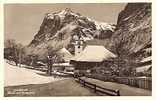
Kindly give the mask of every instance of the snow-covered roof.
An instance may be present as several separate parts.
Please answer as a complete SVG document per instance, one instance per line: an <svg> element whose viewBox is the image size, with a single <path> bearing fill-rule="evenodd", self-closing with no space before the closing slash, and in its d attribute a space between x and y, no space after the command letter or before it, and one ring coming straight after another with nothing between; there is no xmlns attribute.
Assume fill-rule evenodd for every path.
<svg viewBox="0 0 157 100"><path fill-rule="evenodd" d="M70 59L74 56L65 48L63 48L58 51L58 52L62 58L66 61L70 61Z"/></svg>
<svg viewBox="0 0 157 100"><path fill-rule="evenodd" d="M67 66L71 67L74 66L68 63L54 63L53 66Z"/></svg>
<svg viewBox="0 0 157 100"><path fill-rule="evenodd" d="M138 67L136 68L136 72L144 72L149 70L152 66L153 65L145 65L147 66Z"/></svg>
<svg viewBox="0 0 157 100"><path fill-rule="evenodd" d="M40 65L46 66L46 64L40 61L38 61L37 64L42 64Z"/></svg>
<svg viewBox="0 0 157 100"><path fill-rule="evenodd" d="M149 57L142 59L141 62L147 62L152 60L150 55Z"/></svg>
<svg viewBox="0 0 157 100"><path fill-rule="evenodd" d="M89 45L85 47L84 51L83 51L79 54L72 58L72 60L76 61L80 61L84 62L82 61L89 62L103 62L101 61L106 60L110 58L114 58L117 56L105 48L103 47L105 46L90 45Z"/></svg>

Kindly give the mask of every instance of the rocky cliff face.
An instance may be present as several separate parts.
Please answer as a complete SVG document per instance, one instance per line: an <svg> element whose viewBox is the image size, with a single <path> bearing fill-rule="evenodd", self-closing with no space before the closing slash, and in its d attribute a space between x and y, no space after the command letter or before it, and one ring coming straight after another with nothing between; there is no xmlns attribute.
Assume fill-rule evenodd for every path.
<svg viewBox="0 0 157 100"><path fill-rule="evenodd" d="M151 44L151 34L152 30L151 15L151 4L149 3L135 3L137 4L131 3L133 4L128 4L123 11L121 11L118 18L117 27L115 33L112 35L111 40L112 44L114 45L113 47L117 46L118 47L119 45L119 52L120 54L124 53L128 55L130 54L139 52L142 49L146 47L146 46Z"/></svg>
<svg viewBox="0 0 157 100"><path fill-rule="evenodd" d="M111 37L114 31L115 27L115 25L108 24L106 23L98 22L87 17L82 16L81 14L77 13L74 12L69 9L66 9L58 12L50 13L46 14L41 26L38 32L34 37L34 38L31 42L28 47L30 53L36 54L40 54L40 55L46 52L46 48L51 47L57 49L65 47L66 48L70 50L71 50L71 43L73 39L72 37L75 35L80 36L85 40L83 41L91 40L95 38L101 38L99 39L107 38Z"/></svg>
<svg viewBox="0 0 157 100"><path fill-rule="evenodd" d="M110 39L109 43L107 44L106 45L107 47L118 55L120 60L122 60L122 62L120 66L125 67L134 67L139 66L135 63L141 63L139 62L143 59L151 56L151 50L152 46L151 44L152 38L151 36L152 32L151 11L151 4L149 3L135 3L137 4L132 3L131 4L127 4L124 10L119 13L119 15L117 25L115 32ZM110 45L107 45L109 44L110 42Z"/></svg>

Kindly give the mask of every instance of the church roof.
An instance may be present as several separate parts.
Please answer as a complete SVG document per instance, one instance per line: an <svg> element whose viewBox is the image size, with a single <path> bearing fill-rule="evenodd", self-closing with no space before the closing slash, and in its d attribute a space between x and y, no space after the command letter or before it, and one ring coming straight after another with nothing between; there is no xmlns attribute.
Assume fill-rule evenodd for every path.
<svg viewBox="0 0 157 100"><path fill-rule="evenodd" d="M104 47L104 46L91 45L87 45L83 51L79 54L72 58L72 60L76 61L85 62L102 62L104 60L108 60L110 58L114 58L117 56L105 48Z"/></svg>

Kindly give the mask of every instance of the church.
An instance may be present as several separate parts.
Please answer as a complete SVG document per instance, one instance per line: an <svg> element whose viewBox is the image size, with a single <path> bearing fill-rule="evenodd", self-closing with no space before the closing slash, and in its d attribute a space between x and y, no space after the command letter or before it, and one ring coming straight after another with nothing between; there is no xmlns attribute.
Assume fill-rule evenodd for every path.
<svg viewBox="0 0 157 100"><path fill-rule="evenodd" d="M75 56L71 58L70 63L71 64L73 64L75 68L75 69L86 70L90 69L94 67L99 66L102 64L104 63L102 62L109 60L110 58L114 58L117 56L111 52L104 47L105 46L99 45L89 45L85 44L85 42L82 37L78 38L80 37L75 36L75 44L74 42L75 48Z"/></svg>

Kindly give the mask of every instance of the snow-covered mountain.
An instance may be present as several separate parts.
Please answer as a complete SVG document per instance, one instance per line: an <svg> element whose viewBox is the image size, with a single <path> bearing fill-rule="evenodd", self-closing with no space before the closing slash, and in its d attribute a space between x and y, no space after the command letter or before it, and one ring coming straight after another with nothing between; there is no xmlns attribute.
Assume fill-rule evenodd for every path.
<svg viewBox="0 0 157 100"><path fill-rule="evenodd" d="M71 9L67 8L66 9L58 12L51 13L47 13L45 16L38 32L34 37L34 38L31 42L28 47L30 52L29 53L37 54L41 54L44 53L46 48L50 46L56 49L65 47L66 48L69 50L71 49L70 46L71 48L72 37L75 35L80 36L85 40L83 41L91 40L95 38L103 39L105 38L109 38L109 36L111 36L115 29L116 28L115 25L110 24L103 22L99 22L84 16L78 13L72 11Z"/></svg>

